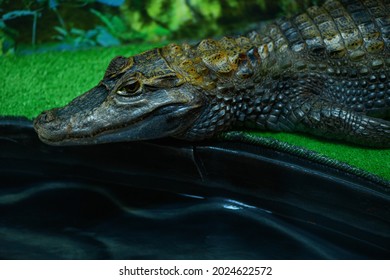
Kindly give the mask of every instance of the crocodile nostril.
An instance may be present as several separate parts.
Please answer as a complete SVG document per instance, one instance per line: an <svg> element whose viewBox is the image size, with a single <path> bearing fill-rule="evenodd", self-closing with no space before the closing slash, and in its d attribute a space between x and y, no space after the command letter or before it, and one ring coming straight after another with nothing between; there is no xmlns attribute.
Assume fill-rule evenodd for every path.
<svg viewBox="0 0 390 280"><path fill-rule="evenodd" d="M40 114L42 115L39 116L39 120L44 123L48 123L53 121L55 118L53 113L51 112L53 111L46 111Z"/></svg>

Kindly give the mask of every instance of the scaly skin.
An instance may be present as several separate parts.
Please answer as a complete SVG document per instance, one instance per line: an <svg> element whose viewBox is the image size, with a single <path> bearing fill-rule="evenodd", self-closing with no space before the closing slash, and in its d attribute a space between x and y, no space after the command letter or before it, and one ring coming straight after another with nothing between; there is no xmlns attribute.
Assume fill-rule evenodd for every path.
<svg viewBox="0 0 390 280"><path fill-rule="evenodd" d="M246 37L225 37L218 41L207 39L195 46L173 44L128 58L118 57L112 60L102 81L95 87L66 106L45 112L36 118L34 125L40 139L49 144L60 145L92 144L108 142L150 139L169 136L189 140L200 140L240 126L277 131L302 132L328 138L348 141L352 143L376 147L390 147L390 121L384 120L390 116L390 1L339 1L329 0L323 6L309 8L306 12L291 18L278 20L259 32L253 32Z"/></svg>

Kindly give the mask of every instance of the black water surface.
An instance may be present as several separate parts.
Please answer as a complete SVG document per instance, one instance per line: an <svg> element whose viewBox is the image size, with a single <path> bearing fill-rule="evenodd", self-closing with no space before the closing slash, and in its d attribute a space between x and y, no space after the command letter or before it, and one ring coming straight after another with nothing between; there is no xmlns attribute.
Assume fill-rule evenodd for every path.
<svg viewBox="0 0 390 280"><path fill-rule="evenodd" d="M0 126L0 259L382 259L390 257L390 197L387 187L282 153L241 143L218 142L194 144L169 140L76 147L50 147L40 142L32 129L30 120L1 120Z"/></svg>

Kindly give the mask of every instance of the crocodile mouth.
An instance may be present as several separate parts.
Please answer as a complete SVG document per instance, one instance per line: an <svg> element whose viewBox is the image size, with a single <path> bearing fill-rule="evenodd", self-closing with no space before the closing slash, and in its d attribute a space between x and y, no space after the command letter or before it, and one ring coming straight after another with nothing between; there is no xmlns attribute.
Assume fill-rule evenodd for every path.
<svg viewBox="0 0 390 280"><path fill-rule="evenodd" d="M117 125L102 127L94 130L89 133L63 133L59 134L58 130L54 133L39 121L40 115L34 122L35 129L38 133L39 137L44 143L52 145L78 145L101 144L111 142L120 142L144 140L155 138L162 138L176 134L186 129L191 121L189 116L195 116L199 114L188 114L201 106L194 104L192 106L184 105L181 103L170 103L143 114L130 121Z"/></svg>

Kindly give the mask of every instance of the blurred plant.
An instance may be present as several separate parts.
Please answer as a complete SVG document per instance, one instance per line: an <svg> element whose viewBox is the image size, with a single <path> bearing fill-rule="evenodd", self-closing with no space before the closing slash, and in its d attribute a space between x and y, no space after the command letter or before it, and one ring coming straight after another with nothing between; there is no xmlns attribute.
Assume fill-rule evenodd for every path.
<svg viewBox="0 0 390 280"><path fill-rule="evenodd" d="M307 8L312 5L318 5L318 1L316 0L297 0L293 1L289 0L280 0L279 3L280 10L280 14L287 15L292 15Z"/></svg>
<svg viewBox="0 0 390 280"><path fill-rule="evenodd" d="M1 26L1 21L0 24L0 54L13 54L14 52L14 44L15 44L14 40L10 36L6 34L3 28L3 26Z"/></svg>
<svg viewBox="0 0 390 280"><path fill-rule="evenodd" d="M119 45L120 41L111 35L107 30L107 29L101 26L98 26L93 29L88 30L84 30L76 28L72 28L68 31L67 29L57 26L56 25L55 30L59 33L53 37L65 44L67 44L74 48L86 47L97 46L101 46L105 47L110 46Z"/></svg>
<svg viewBox="0 0 390 280"><path fill-rule="evenodd" d="M248 1L234 0L147 0L143 1L137 0L127 0L120 8L124 21L135 31L141 33L145 32L146 39L151 40L164 36L171 38L198 38L212 35L216 35L228 32L232 32L232 25L236 29L254 22L260 21L259 16L266 7L267 0L252 0Z"/></svg>
<svg viewBox="0 0 390 280"><path fill-rule="evenodd" d="M55 14L59 24L55 29L58 33L55 37L58 40L65 41L75 47L95 45L107 46L119 44L119 41L110 34L105 27L99 26L87 31L76 28L67 29L67 25L60 13L59 10L60 5L70 4L78 6L83 6L89 3L98 2L110 6L117 7L125 2L125 0L78 0L74 1L64 0L24 0L20 5L23 9L19 9L8 11L0 17L0 54L10 53L14 52L16 38L18 37L19 32L13 28L7 26L7 21L15 19L19 17L31 16L33 17L32 26L32 32L31 44L34 49L37 39L37 21L44 11L50 11ZM0 0L0 5L3 5L9 2L9 0ZM4 9L0 9L3 14Z"/></svg>
<svg viewBox="0 0 390 280"><path fill-rule="evenodd" d="M109 32L115 37L124 42L143 40L152 41L157 38L159 39L163 39L170 34L170 30L167 29L154 22L150 22L150 24L137 27L137 24L132 22L127 24L121 17L116 15L104 14L94 9L90 9L91 13L98 17L104 24Z"/></svg>
<svg viewBox="0 0 390 280"><path fill-rule="evenodd" d="M59 42L75 48L89 46L108 46L137 41L159 41L168 39L189 38L200 38L212 36L242 32L248 25L275 17L275 13L292 14L318 0L250 0L246 1L236 0L24 0L20 1L0 0L0 12L4 13L0 18L0 53L12 53L15 46L23 38L20 34L26 35L26 28L31 28L31 43L33 47L38 43L48 43L53 38ZM19 27L8 23L15 19L29 16L33 18L31 27L27 25L25 20ZM40 28L37 35L38 17L40 27L49 22L46 26L56 26L48 29ZM5 2L9 4L8 9L3 8Z"/></svg>
<svg viewBox="0 0 390 280"><path fill-rule="evenodd" d="M6 54L7 53L13 53L14 49L15 40L12 38L17 36L17 31L13 29L6 26L6 21L14 19L20 17L29 16L33 16L32 35L31 44L35 47L36 39L36 31L37 19L40 15L39 9L35 11L27 10L16 10L3 14L0 20L0 53Z"/></svg>
<svg viewBox="0 0 390 280"><path fill-rule="evenodd" d="M105 4L111 6L117 7L123 4L125 0L89 0L89 2L99 2L103 4Z"/></svg>

